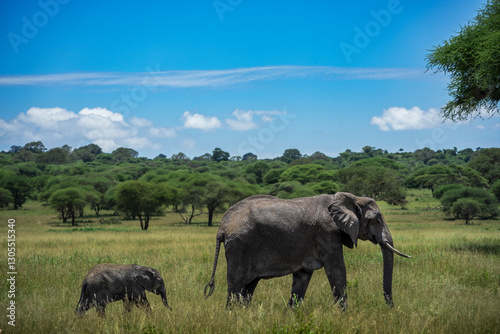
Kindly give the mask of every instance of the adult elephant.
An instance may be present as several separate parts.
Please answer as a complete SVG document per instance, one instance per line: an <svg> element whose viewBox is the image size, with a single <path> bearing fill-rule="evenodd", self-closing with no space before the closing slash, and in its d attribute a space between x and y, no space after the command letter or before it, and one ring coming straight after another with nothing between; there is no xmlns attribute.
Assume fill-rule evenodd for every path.
<svg viewBox="0 0 500 334"><path fill-rule="evenodd" d="M383 256L383 292L388 305L393 306L392 294L393 254L410 257L393 248L393 240L383 217L375 201L366 197L358 197L349 193L341 192L332 195L323 195L286 200L266 195L258 195L249 197L230 207L223 217L217 233L215 256L211 280L205 287L204 293L207 298L213 293L215 286L214 280L221 243L224 243L227 265L228 298L226 306L230 307L232 301L236 299L245 304L249 303L259 280L293 274L292 290L289 305L294 306L304 298L313 271L324 267L336 302L343 308L347 308L346 283L346 268L344 262L342 244L352 249L358 239L367 240L380 245Z"/></svg>
<svg viewBox="0 0 500 334"><path fill-rule="evenodd" d="M93 306L101 317L105 315L105 309L107 304L114 301L123 300L125 310L130 312L134 304L148 313L152 312L145 293L146 290L161 296L162 302L167 308L171 309L168 304L167 299L164 280L160 274L156 269L133 264L129 265L118 265L103 263L97 265L91 269L84 279L81 288L81 295L75 311L77 314L82 315Z"/></svg>

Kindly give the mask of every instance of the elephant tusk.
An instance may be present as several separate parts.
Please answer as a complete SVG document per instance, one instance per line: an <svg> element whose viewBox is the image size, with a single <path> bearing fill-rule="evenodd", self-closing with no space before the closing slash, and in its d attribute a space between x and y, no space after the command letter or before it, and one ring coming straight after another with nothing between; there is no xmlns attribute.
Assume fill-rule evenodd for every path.
<svg viewBox="0 0 500 334"><path fill-rule="evenodd" d="M388 243L383 243L383 245L389 249L391 251L396 254L406 258L411 258L411 256L405 254L399 251L393 247Z"/></svg>

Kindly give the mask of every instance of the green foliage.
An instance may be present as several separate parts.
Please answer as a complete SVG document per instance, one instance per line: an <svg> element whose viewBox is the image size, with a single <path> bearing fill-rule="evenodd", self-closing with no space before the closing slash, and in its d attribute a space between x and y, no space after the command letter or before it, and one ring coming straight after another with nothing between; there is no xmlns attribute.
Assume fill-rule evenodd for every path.
<svg viewBox="0 0 500 334"><path fill-rule="evenodd" d="M450 213L457 217L464 219L466 224L469 224L470 220L471 220L481 212L481 204L477 200L470 198L460 198L454 202L450 210Z"/></svg>
<svg viewBox="0 0 500 334"><path fill-rule="evenodd" d="M443 210L445 213L453 215L454 218L464 217L464 215L460 213L460 211L464 212L468 210L474 213L473 216L477 216L485 218L492 217L496 217L498 214L498 202L493 194L483 188L471 187L463 187L456 189L452 189L444 193L440 200L443 206ZM473 200L475 203L462 201L465 199ZM457 201L461 201L461 204L455 205ZM476 203L479 207L476 211Z"/></svg>
<svg viewBox="0 0 500 334"><path fill-rule="evenodd" d="M488 181L479 173L471 168L455 165L451 165L447 166L443 165L436 165L432 166L425 166L418 169L408 176L405 183L408 188L424 188L433 190L443 185L456 183L467 186L482 187L488 187Z"/></svg>
<svg viewBox="0 0 500 334"><path fill-rule="evenodd" d="M271 169L270 165L266 162L262 161L256 161L256 162L249 164L245 169L245 173L250 174L254 174L256 178L257 184L261 184L265 181L263 179L267 172Z"/></svg>
<svg viewBox="0 0 500 334"><path fill-rule="evenodd" d="M14 198L12 194L9 189L0 188L0 208L8 207L14 200Z"/></svg>
<svg viewBox="0 0 500 334"><path fill-rule="evenodd" d="M293 161L302 157L302 155L298 149L288 149L286 150L285 150L280 160L286 163L290 163Z"/></svg>
<svg viewBox="0 0 500 334"><path fill-rule="evenodd" d="M354 166L339 170L337 174L339 180L344 186L344 190L360 196L365 196L370 197L376 200L384 200L391 204L404 206L406 202L405 197L406 195L400 175L390 168L371 166Z"/></svg>
<svg viewBox="0 0 500 334"><path fill-rule="evenodd" d="M13 174L15 173L5 171L4 173L0 173L0 188L3 188L9 191L12 197L12 201L14 209L21 208L26 201L30 193L29 178L25 176L21 175Z"/></svg>
<svg viewBox="0 0 500 334"><path fill-rule="evenodd" d="M211 156L212 161L219 162L224 161L228 161L229 159L230 154L217 147L218 148L215 148L212 154L212 158Z"/></svg>
<svg viewBox="0 0 500 334"><path fill-rule="evenodd" d="M286 169L285 167L283 168L278 168L269 170L264 176L263 179L263 183L267 185L272 184L279 182L281 175Z"/></svg>
<svg viewBox="0 0 500 334"><path fill-rule="evenodd" d="M453 98L441 109L443 117L455 120L464 120L472 116L480 115L481 111L484 110L491 115L499 113L498 104L500 100L500 89L499 85L500 69L499 63L500 55L500 0L490 0L479 10L476 18L462 27L460 33L434 48L426 57L428 69L435 69L451 76L451 81L448 86L449 95Z"/></svg>
<svg viewBox="0 0 500 334"><path fill-rule="evenodd" d="M500 148L481 149L468 163L468 167L472 168L480 173L492 184L498 180L500 180Z"/></svg>
<svg viewBox="0 0 500 334"><path fill-rule="evenodd" d="M81 208L85 206L86 202L86 194L81 189L74 187L68 187L66 188L58 189L53 192L50 197L48 201L53 208L60 213L64 223L69 218L71 218L72 225L75 226L75 217L77 213Z"/></svg>
<svg viewBox="0 0 500 334"><path fill-rule="evenodd" d="M493 183L491 187L491 191L500 202L500 179Z"/></svg>
<svg viewBox="0 0 500 334"><path fill-rule="evenodd" d="M143 230L147 230L149 226L149 221L151 216L161 214L160 210L163 205L168 204L170 190L165 185L149 183L142 181L128 181L123 183L119 184L115 194L116 208L120 211L133 217L139 217L141 228Z"/></svg>
<svg viewBox="0 0 500 334"><path fill-rule="evenodd" d="M437 189L433 191L433 197L437 199L440 199L447 191L460 189L464 186L454 183L456 184L449 184L438 187Z"/></svg>
<svg viewBox="0 0 500 334"><path fill-rule="evenodd" d="M283 172L280 176L280 182L293 181L297 181L302 184L306 184L306 183L318 181L318 175L324 171L324 167L320 165L312 164L306 164L304 165L296 165L289 168Z"/></svg>

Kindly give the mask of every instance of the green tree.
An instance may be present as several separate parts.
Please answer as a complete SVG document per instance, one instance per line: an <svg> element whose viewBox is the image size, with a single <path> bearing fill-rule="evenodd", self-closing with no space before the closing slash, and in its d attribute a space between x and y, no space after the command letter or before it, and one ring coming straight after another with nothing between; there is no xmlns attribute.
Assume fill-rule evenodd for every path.
<svg viewBox="0 0 500 334"><path fill-rule="evenodd" d="M41 141L35 141L37 142L32 142L25 144L26 145L22 148L25 150L30 151L34 153L42 153L46 151L47 150L44 145Z"/></svg>
<svg viewBox="0 0 500 334"><path fill-rule="evenodd" d="M498 104L500 100L500 68L499 64L500 54L500 0L489 0L478 12L477 16L469 23L462 27L460 33L434 48L426 57L428 69L435 69L450 75L451 81L446 89L452 98L441 110L443 117L455 120L464 120L472 116L479 115L483 109L491 115L499 113Z"/></svg>
<svg viewBox="0 0 500 334"><path fill-rule="evenodd" d="M138 156L138 152L130 148L129 148L120 147L116 149L110 154L113 156L114 160L119 162L122 161L127 161Z"/></svg>
<svg viewBox="0 0 500 334"><path fill-rule="evenodd" d="M36 162L39 163L56 164L60 165L63 164L67 164L70 160L70 153L66 150L62 148L57 147L49 150L46 152L41 154L36 158Z"/></svg>
<svg viewBox="0 0 500 334"><path fill-rule="evenodd" d="M471 220L477 215L481 212L481 204L477 201L471 198L462 198L454 202L450 210L451 213L457 217L464 219L466 225L469 225Z"/></svg>
<svg viewBox="0 0 500 334"><path fill-rule="evenodd" d="M262 184L264 182L263 180L266 173L271 169L270 165L266 162L262 161L256 161L256 162L249 164L245 169L245 173L250 174L254 174L256 178L256 180L258 184Z"/></svg>
<svg viewBox="0 0 500 334"><path fill-rule="evenodd" d="M228 161L230 156L230 154L217 147L217 148L214 149L212 153L212 161L219 162L224 161Z"/></svg>
<svg viewBox="0 0 500 334"><path fill-rule="evenodd" d="M491 191L500 202L500 179L493 183L491 187Z"/></svg>
<svg viewBox="0 0 500 334"><path fill-rule="evenodd" d="M500 179L500 148L489 148L487 149L482 149L469 161L467 166L476 170L482 174L491 184Z"/></svg>
<svg viewBox="0 0 500 334"><path fill-rule="evenodd" d="M139 218L140 224L142 230L147 230L149 226L149 221L152 216L161 214L161 206L168 204L169 194L168 195L169 189L161 184L150 183L143 181L132 181L124 182L118 185L115 195L116 206L119 211Z"/></svg>
<svg viewBox="0 0 500 334"><path fill-rule="evenodd" d="M8 207L10 203L12 203L14 199L12 194L8 189L0 188L0 208Z"/></svg>
<svg viewBox="0 0 500 334"><path fill-rule="evenodd" d="M335 194L335 193L340 191L340 185L332 181L322 181L311 185L311 189L317 194Z"/></svg>
<svg viewBox="0 0 500 334"><path fill-rule="evenodd" d="M75 226L75 218L76 214L85 204L85 193L80 189L76 187L69 187L67 188L59 189L53 192L49 199L49 203L54 209L60 213L62 219L65 223L69 217L71 220L72 226Z"/></svg>
<svg viewBox="0 0 500 334"><path fill-rule="evenodd" d="M451 214L456 218L460 217L453 211L453 207L458 200L467 198L478 202L480 210L476 214L481 217L487 218L488 217L494 217L498 215L498 202L492 193L482 188L472 187L464 187L466 186L456 189L452 189L444 193L440 200L443 206L443 211L448 214Z"/></svg>
<svg viewBox="0 0 500 334"><path fill-rule="evenodd" d="M282 172L280 178L280 182L289 181L297 181L302 184L306 184L306 183L318 181L318 178L321 172L322 172L326 169L322 165L312 164L306 164L302 165L296 165L289 168Z"/></svg>
<svg viewBox="0 0 500 334"><path fill-rule="evenodd" d="M30 189L29 178L25 176L21 175L17 175L11 172L0 173L0 187L8 190L11 194L13 199L12 203L15 210L19 209L26 201L31 192Z"/></svg>
<svg viewBox="0 0 500 334"><path fill-rule="evenodd" d="M484 188L488 187L488 181L476 171L470 168L456 165L435 165L433 166L427 166L419 168L407 177L406 182L407 187L412 188L425 188L429 189L433 192L437 188L443 185L456 183L466 186L482 187Z"/></svg>
<svg viewBox="0 0 500 334"><path fill-rule="evenodd" d="M302 155L298 149L288 149L286 150L285 150L280 160L286 163L289 163L293 161L302 157Z"/></svg>
<svg viewBox="0 0 500 334"><path fill-rule="evenodd" d="M402 208L407 202L405 198L406 194L403 184L401 176L391 168L372 166L353 166L342 169L337 172L337 178L343 185L344 190L352 193L358 196L365 196L370 197L376 200L383 200L392 205L400 205Z"/></svg>
<svg viewBox="0 0 500 334"><path fill-rule="evenodd" d="M266 185L273 184L279 182L281 175L286 169L287 168L275 168L270 170L264 175L263 179L263 183Z"/></svg>

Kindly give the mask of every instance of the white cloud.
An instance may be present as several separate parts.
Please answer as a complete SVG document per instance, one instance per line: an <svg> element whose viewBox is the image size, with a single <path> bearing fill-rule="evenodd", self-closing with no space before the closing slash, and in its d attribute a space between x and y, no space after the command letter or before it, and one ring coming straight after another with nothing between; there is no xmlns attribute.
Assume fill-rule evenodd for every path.
<svg viewBox="0 0 500 334"><path fill-rule="evenodd" d="M222 125L221 121L217 117L213 116L205 116L201 114L196 113L192 114L188 111L185 111L182 116L182 118L184 121L184 127L187 128L201 129L206 131L215 129L221 127Z"/></svg>
<svg viewBox="0 0 500 334"><path fill-rule="evenodd" d="M176 136L176 132L174 129L161 127L151 127L149 131L152 136L159 138L172 138Z"/></svg>
<svg viewBox="0 0 500 334"><path fill-rule="evenodd" d="M65 110L67 109L57 107L53 108L44 108L32 107L25 113L27 114L22 113L19 115L19 119L24 122L27 122L35 124L45 129L53 128L55 124L70 120L79 117L73 112Z"/></svg>
<svg viewBox="0 0 500 334"><path fill-rule="evenodd" d="M139 118L134 116L130 119L130 123L135 126L138 127L149 127L153 125L153 122L149 120L143 118Z"/></svg>
<svg viewBox="0 0 500 334"><path fill-rule="evenodd" d="M384 110L382 116L374 116L371 120L371 124L379 126L379 129L383 131L397 130L406 130L423 129L434 128L442 124L438 109L431 108L427 111L423 111L418 107L414 107L410 109L399 107L393 107Z"/></svg>
<svg viewBox="0 0 500 334"><path fill-rule="evenodd" d="M104 118L110 119L111 121L118 122L123 122L124 120L123 115L108 110L104 108L98 108L86 108L82 109L79 113L81 115L92 115Z"/></svg>
<svg viewBox="0 0 500 334"><path fill-rule="evenodd" d="M252 129L257 127L257 124L253 121L253 117L256 112L250 111L245 111L238 109L233 111L232 115L234 115L236 119L226 119L227 124L228 124L230 129L238 131L244 131Z"/></svg>
<svg viewBox="0 0 500 334"><path fill-rule="evenodd" d="M61 108L44 108L32 107L25 113L20 113L15 119L8 121L0 118L0 140L19 145L30 141L41 140L48 147L61 146L65 144L76 147L85 145L90 142L98 145L106 152L110 152L121 146L137 149L145 148L158 147L158 143L152 142L150 138L171 138L176 136L175 130L162 127L151 128L148 126L154 123L149 120L140 118L132 118L129 124L124 118L122 114L102 108L85 108L77 113Z"/></svg>

